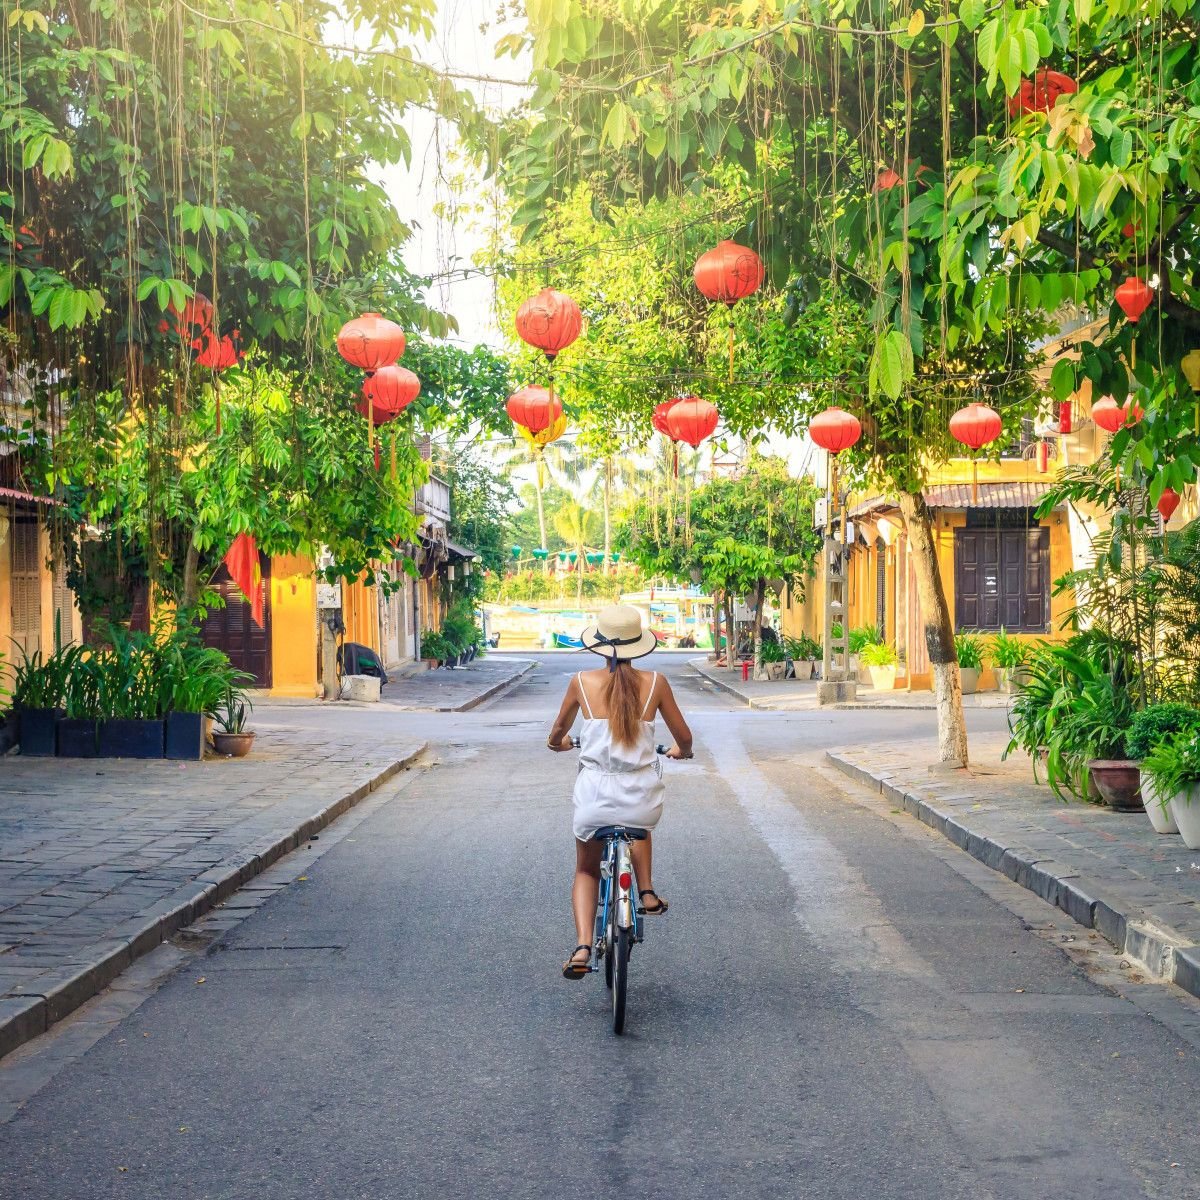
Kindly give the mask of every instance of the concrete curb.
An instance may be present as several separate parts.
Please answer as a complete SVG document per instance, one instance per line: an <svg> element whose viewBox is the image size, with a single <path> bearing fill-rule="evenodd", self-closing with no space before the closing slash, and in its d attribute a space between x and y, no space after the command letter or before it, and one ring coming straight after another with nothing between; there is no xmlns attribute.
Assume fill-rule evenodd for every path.
<svg viewBox="0 0 1200 1200"><path fill-rule="evenodd" d="M1146 920L1142 914L1110 894L1106 900L1103 886L1088 880L1065 865L1032 851L1009 847L968 827L961 811L946 812L916 790L892 784L886 771L868 770L833 749L825 753L828 761L844 774L927 825L984 864L1066 913L1083 927L1096 930L1119 952L1138 962L1151 975L1172 983L1200 999L1200 947L1176 931Z"/></svg>
<svg viewBox="0 0 1200 1200"><path fill-rule="evenodd" d="M426 742L403 758L393 761L366 782L321 809L286 834L270 836L240 852L238 856L205 872L166 898L115 929L114 936L86 948L93 956L47 975L48 984L38 993L0 998L0 1058L40 1034L108 986L125 968L237 891L245 883L317 833L416 760L427 750Z"/></svg>
<svg viewBox="0 0 1200 1200"><path fill-rule="evenodd" d="M443 707L426 711L453 712L462 712L469 711L518 683L522 679L536 669L538 664L537 660L530 660L524 668L508 678L498 682L459 705Z"/></svg>
<svg viewBox="0 0 1200 1200"><path fill-rule="evenodd" d="M751 699L747 697L731 684L719 678L716 672L710 672L699 666L694 660L688 664L698 675L717 688L731 695L751 708L762 708Z"/></svg>

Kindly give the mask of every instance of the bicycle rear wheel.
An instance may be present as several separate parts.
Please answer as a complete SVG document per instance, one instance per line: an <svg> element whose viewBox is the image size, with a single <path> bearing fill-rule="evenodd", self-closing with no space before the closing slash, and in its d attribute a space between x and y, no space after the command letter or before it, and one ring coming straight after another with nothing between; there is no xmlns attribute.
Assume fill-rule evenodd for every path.
<svg viewBox="0 0 1200 1200"><path fill-rule="evenodd" d="M612 1001L613 1021L613 1032L618 1035L624 1032L625 1023L629 957L633 930L616 928L612 953L613 967Z"/></svg>

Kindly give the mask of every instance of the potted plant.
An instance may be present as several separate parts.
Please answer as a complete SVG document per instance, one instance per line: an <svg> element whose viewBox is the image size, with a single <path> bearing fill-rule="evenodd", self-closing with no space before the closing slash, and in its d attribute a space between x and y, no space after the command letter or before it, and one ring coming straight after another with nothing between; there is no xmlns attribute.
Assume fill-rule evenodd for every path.
<svg viewBox="0 0 1200 1200"><path fill-rule="evenodd" d="M822 657L821 645L810 634L802 633L798 637L785 639L785 646L793 661L796 679L811 679L815 673L816 667Z"/></svg>
<svg viewBox="0 0 1200 1200"><path fill-rule="evenodd" d="M164 722L164 752L167 759L198 760L202 758L212 720L209 714L219 706L228 688L245 686L251 682L250 676L233 668L224 651L201 644L194 628L189 628L173 639L164 657L164 668L169 684L168 706Z"/></svg>
<svg viewBox="0 0 1200 1200"><path fill-rule="evenodd" d="M161 665L161 647L150 634L129 632L118 627L109 626L109 647L92 655L97 686L100 721L97 740L99 756L148 759L164 757L164 716L168 701L167 680Z"/></svg>
<svg viewBox="0 0 1200 1200"><path fill-rule="evenodd" d="M252 704L242 691L231 686L227 689L221 703L212 714L218 727L213 732L214 746L218 754L239 758L249 754L256 734L245 727Z"/></svg>
<svg viewBox="0 0 1200 1200"><path fill-rule="evenodd" d="M1048 728L1052 720L1052 704L1063 678L1063 667L1058 654L1059 647L1048 646L1032 653L1027 663L1023 678L1017 685L1015 697L1009 709L1010 741L1003 754L1003 759L1019 748L1028 754L1032 762L1035 780L1048 752Z"/></svg>
<svg viewBox="0 0 1200 1200"><path fill-rule="evenodd" d="M100 670L97 651L82 652L76 646L60 652L65 656L70 655L70 664L66 674L64 693L64 716L58 721L56 729L57 754L62 757L95 757L97 753L97 740L100 711Z"/></svg>
<svg viewBox="0 0 1200 1200"><path fill-rule="evenodd" d="M859 656L860 661L868 670L873 688L877 690L894 690L897 671L898 657L894 648L886 643L873 643L864 646Z"/></svg>
<svg viewBox="0 0 1200 1200"><path fill-rule="evenodd" d="M975 694L979 689L979 679L983 666L984 642L979 636L968 633L955 633L956 654L960 668L961 690L964 695Z"/></svg>
<svg viewBox="0 0 1200 1200"><path fill-rule="evenodd" d="M765 638L761 642L759 656L761 667L761 673L760 678L773 681L778 681L784 678L786 667L786 654L784 646L777 638L769 640Z"/></svg>
<svg viewBox="0 0 1200 1200"><path fill-rule="evenodd" d="M1092 663L1076 674L1065 677L1052 702L1053 724L1049 733L1048 780L1057 792L1060 784L1076 795L1086 796L1093 785L1100 798L1116 811L1139 811L1143 808L1139 789L1138 764L1123 757L1126 738L1134 713L1128 690L1099 664Z"/></svg>
<svg viewBox="0 0 1200 1200"><path fill-rule="evenodd" d="M867 625L851 629L847 636L847 668L852 678L858 679L862 651L869 645L878 644L883 641L882 631L875 625Z"/></svg>
<svg viewBox="0 0 1200 1200"><path fill-rule="evenodd" d="M53 756L56 752L56 725L64 715L65 670L67 663L62 651L57 651L44 661L39 651L31 655L24 653L14 669L13 706L18 722L18 733L22 754L30 756Z"/></svg>
<svg viewBox="0 0 1200 1200"><path fill-rule="evenodd" d="M988 651L988 656L995 675L999 689L1010 695L1016 694L1020 684L1027 677L1026 664L1031 652L1030 644L1008 634L1003 629L993 638Z"/></svg>
<svg viewBox="0 0 1200 1200"><path fill-rule="evenodd" d="M1170 796L1158 792L1144 762L1155 748L1169 736L1200 726L1200 710L1178 703L1162 703L1149 706L1134 715L1126 737L1125 754L1128 759L1141 764L1139 779L1142 798L1153 828L1160 834L1177 834L1179 830L1170 808Z"/></svg>
<svg viewBox="0 0 1200 1200"><path fill-rule="evenodd" d="M427 630L421 634L421 651L423 660L430 669L436 668L451 657L451 650L444 636L439 631Z"/></svg>
<svg viewBox="0 0 1200 1200"><path fill-rule="evenodd" d="M1142 765L1143 770L1151 777L1156 795L1168 797L1169 808L1185 844L1189 849L1200 850L1200 726L1195 726L1167 736L1150 750Z"/></svg>

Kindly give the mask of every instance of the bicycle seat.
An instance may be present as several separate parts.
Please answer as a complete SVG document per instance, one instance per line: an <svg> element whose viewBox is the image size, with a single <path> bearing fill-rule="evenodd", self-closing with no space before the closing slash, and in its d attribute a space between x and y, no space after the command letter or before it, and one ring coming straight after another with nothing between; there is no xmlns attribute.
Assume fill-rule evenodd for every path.
<svg viewBox="0 0 1200 1200"><path fill-rule="evenodd" d="M623 826L608 826L597 829L592 840L605 841L613 837L622 835L632 840L645 840L649 835L649 831L643 828Z"/></svg>

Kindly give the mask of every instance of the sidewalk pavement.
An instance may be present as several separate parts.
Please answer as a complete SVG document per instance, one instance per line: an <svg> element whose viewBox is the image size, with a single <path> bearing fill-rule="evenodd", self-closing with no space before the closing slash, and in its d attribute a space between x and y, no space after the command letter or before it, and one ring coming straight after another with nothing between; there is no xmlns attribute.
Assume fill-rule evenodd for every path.
<svg viewBox="0 0 1200 1200"><path fill-rule="evenodd" d="M293 731L260 717L255 752L248 759L211 759L203 763L104 759L83 760L6 757L0 770L0 1056L36 1036L105 987L121 971L329 823L419 756L425 746L418 741L375 738L348 743L343 735Z"/></svg>
<svg viewBox="0 0 1200 1200"><path fill-rule="evenodd" d="M1157 835L1143 813L1122 814L1085 802L1062 803L1049 788L1034 783L1028 757L1015 755L1005 763L999 759L1007 740L997 736L975 736L971 745L973 765L967 772L938 765L935 741L830 750L827 757L841 770L916 817L984 863L1063 910L1083 926L1097 930L1121 952L1153 974L1200 997L1200 852L1188 850L1177 835Z"/></svg>
<svg viewBox="0 0 1200 1200"><path fill-rule="evenodd" d="M816 680L742 681L740 669L733 671L715 666L705 658L691 659L690 666L716 687L734 696L752 708L774 711L792 711L818 708ZM860 683L856 701L828 706L842 710L878 709L936 710L933 694L928 691L909 692L896 690L878 691ZM1009 698L1007 694L995 690L963 696L964 707L970 709L1007 709Z"/></svg>

